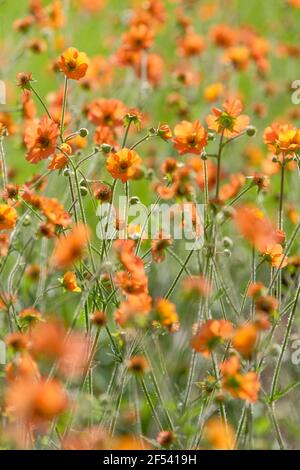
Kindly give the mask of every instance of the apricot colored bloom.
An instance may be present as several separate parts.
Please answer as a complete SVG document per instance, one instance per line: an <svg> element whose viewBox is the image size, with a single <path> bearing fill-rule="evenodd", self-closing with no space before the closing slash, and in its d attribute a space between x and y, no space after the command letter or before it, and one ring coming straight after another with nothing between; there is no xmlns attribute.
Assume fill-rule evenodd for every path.
<svg viewBox="0 0 300 470"><path fill-rule="evenodd" d="M124 183L130 179L133 179L139 169L140 169L142 161L140 156L138 155L136 151L124 148L119 151L115 153L111 153L108 157L106 161L106 165L107 169L112 176L116 179L120 179Z"/></svg>
<svg viewBox="0 0 300 470"><path fill-rule="evenodd" d="M57 140L59 133L59 129L58 125L45 116L38 122L32 122L27 126L25 130L24 141L27 148L27 152L26 159L31 163L37 163L41 160L45 159L51 155L55 152Z"/></svg>
<svg viewBox="0 0 300 470"><path fill-rule="evenodd" d="M66 211L65 211L64 207L57 199L53 198L49 198L42 196L38 200L38 207L43 214L47 219L48 222L54 225L57 225L65 228L69 226L71 222L70 214Z"/></svg>
<svg viewBox="0 0 300 470"><path fill-rule="evenodd" d="M140 270L129 272L121 271L115 274L115 279L116 283L122 290L124 294L134 295L138 295L144 293L148 294L148 281L146 275Z"/></svg>
<svg viewBox="0 0 300 470"><path fill-rule="evenodd" d="M268 244L265 250L263 250L263 254L265 255L266 259L270 261L270 262L273 267L282 268L286 267L288 263L288 259L284 252L283 248L280 244L276 243L270 243L272 244Z"/></svg>
<svg viewBox="0 0 300 470"><path fill-rule="evenodd" d="M260 383L257 374L254 372L248 372L244 374L241 373L241 367L239 358L236 356L232 356L221 364L220 368L222 375L222 385L223 389L229 392L233 397L241 399L253 403L257 401L260 388Z"/></svg>
<svg viewBox="0 0 300 470"><path fill-rule="evenodd" d="M81 333L77 332L68 333L61 322L54 320L48 320L43 322L39 322L30 332L30 351L35 359L57 362L58 369L63 373L65 377L74 378L81 376L86 367L90 353L89 343L90 339Z"/></svg>
<svg viewBox="0 0 300 470"><path fill-rule="evenodd" d="M232 345L239 353L248 358L251 358L256 344L258 335L258 331L257 327L255 323L248 323L241 326L235 330L232 340Z"/></svg>
<svg viewBox="0 0 300 470"><path fill-rule="evenodd" d="M132 26L131 29L122 36L122 41L126 48L139 51L149 49L152 45L154 37L153 31L145 24L141 24L136 26Z"/></svg>
<svg viewBox="0 0 300 470"><path fill-rule="evenodd" d="M132 326L143 326L146 324L152 305L152 301L151 297L147 294L143 294L139 295L128 295L126 300L121 303L119 307L115 313L115 320L119 325L123 327Z"/></svg>
<svg viewBox="0 0 300 470"><path fill-rule="evenodd" d="M269 149L277 155L282 154L285 156L289 155L293 155L300 147L300 130L296 128L289 124L282 125L277 123L273 123L273 124L265 129L264 134L264 141L268 146Z"/></svg>
<svg viewBox="0 0 300 470"><path fill-rule="evenodd" d="M142 274L144 271L144 263L139 257L135 255L134 251L135 247L135 242L132 240L123 240L119 239L121 240L116 240L114 244L114 248L118 256L120 261L125 269L131 272L138 272Z"/></svg>
<svg viewBox="0 0 300 470"><path fill-rule="evenodd" d="M35 380L33 379L40 380L40 375L37 363L34 360L27 352L23 352L20 354L11 362L9 362L5 368L5 372L6 378L10 383L16 380Z"/></svg>
<svg viewBox="0 0 300 470"><path fill-rule="evenodd" d="M123 120L126 113L127 109L123 102L116 99L109 99L101 98L91 102L88 106L87 111L88 119L94 124L98 126L106 126L114 128L123 126Z"/></svg>
<svg viewBox="0 0 300 470"><path fill-rule="evenodd" d="M192 31L190 31L183 37L179 44L180 50L183 56L187 57L191 57L200 55L203 51L205 48L205 43L203 37Z"/></svg>
<svg viewBox="0 0 300 470"><path fill-rule="evenodd" d="M250 120L247 115L242 115L241 113L243 109L242 102L238 99L231 98L224 101L222 109L217 108L213 108L212 111L213 114L207 116L206 121L209 129L213 130L218 133L230 138L235 136L241 133L249 124Z"/></svg>
<svg viewBox="0 0 300 470"><path fill-rule="evenodd" d="M249 63L250 59L250 52L248 47L242 45L240 46L235 46L228 48L225 52L223 56L223 61L226 63L230 63L234 68L238 70L242 70L246 69Z"/></svg>
<svg viewBox="0 0 300 470"><path fill-rule="evenodd" d="M51 170L60 170L66 167L68 163L68 158L72 153L72 148L69 144L65 143L64 143L60 145L60 147L61 151L60 151L53 156L50 163L49 162L48 169Z"/></svg>
<svg viewBox="0 0 300 470"><path fill-rule="evenodd" d="M59 382L53 379L32 380L24 379L13 381L8 388L5 397L6 411L9 415L20 419L26 424L41 424L51 420L58 416L66 410L68 405L68 401L64 390Z"/></svg>
<svg viewBox="0 0 300 470"><path fill-rule="evenodd" d="M83 257L89 241L90 233L88 227L83 224L77 224L71 232L66 235L61 235L58 240L55 246L54 252L52 258L52 265L59 269L65 268L71 265Z"/></svg>
<svg viewBox="0 0 300 470"><path fill-rule="evenodd" d="M89 60L86 54L82 52L79 52L76 48L70 47L61 55L58 61L58 65L61 70L65 75L69 79L79 80L84 77L87 71L89 63Z"/></svg>
<svg viewBox="0 0 300 470"><path fill-rule="evenodd" d="M206 357L210 356L212 350L221 342L230 338L233 332L233 327L231 323L225 320L213 320L211 319L202 324L197 332L192 339L192 348L196 351L202 354Z"/></svg>
<svg viewBox="0 0 300 470"><path fill-rule="evenodd" d="M229 450L233 449L235 440L235 435L232 427L225 423L222 419L217 417L213 417L208 420L205 424L204 429L204 437L208 444L210 448L217 450Z"/></svg>
<svg viewBox="0 0 300 470"><path fill-rule="evenodd" d="M68 271L64 274L63 279L63 285L65 289L71 292L81 292L81 289L77 284L76 274L74 272Z"/></svg>
<svg viewBox="0 0 300 470"><path fill-rule="evenodd" d="M234 220L238 229L242 235L244 237L260 251L264 253L264 251L268 245L274 243L275 232L273 227L271 223L257 207L248 205L246 205L238 208L235 213Z"/></svg>
<svg viewBox="0 0 300 470"><path fill-rule="evenodd" d="M224 94L224 86L221 82L217 82L210 85L205 88L203 94L206 101L211 102L216 101L221 98Z"/></svg>
<svg viewBox="0 0 300 470"><path fill-rule="evenodd" d="M179 323L179 318L177 313L175 304L174 304L167 299L161 298L156 300L155 310L157 315L160 323L172 332L178 329Z"/></svg>
<svg viewBox="0 0 300 470"><path fill-rule="evenodd" d="M42 317L41 313L36 309L33 307L28 307L30 308L23 309L19 314L19 318L24 321L28 324L33 325L40 321L41 321Z"/></svg>
<svg viewBox="0 0 300 470"><path fill-rule="evenodd" d="M183 121L175 126L174 131L174 146L178 151L181 154L187 153L200 154L203 150L207 142L207 132L200 122L197 120L193 122Z"/></svg>
<svg viewBox="0 0 300 470"><path fill-rule="evenodd" d="M246 180L245 176L243 174L239 173L238 174L234 174L230 176L230 182L224 185L220 188L219 195L219 200L223 203L232 198L236 196L239 192L244 184Z"/></svg>
<svg viewBox="0 0 300 470"><path fill-rule="evenodd" d="M13 229L16 223L18 216L16 210L12 207L6 204L0 204L0 230L9 230Z"/></svg>

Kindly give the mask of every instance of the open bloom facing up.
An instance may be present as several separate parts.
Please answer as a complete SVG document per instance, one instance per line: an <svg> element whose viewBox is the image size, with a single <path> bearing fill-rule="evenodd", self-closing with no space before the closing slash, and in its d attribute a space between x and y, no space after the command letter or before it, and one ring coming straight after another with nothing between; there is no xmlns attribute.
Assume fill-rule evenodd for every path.
<svg viewBox="0 0 300 470"><path fill-rule="evenodd" d="M200 154L203 150L207 142L207 132L200 122L198 120L193 122L183 121L176 125L174 129L174 146L178 151L181 154L187 153Z"/></svg>
<svg viewBox="0 0 300 470"><path fill-rule="evenodd" d="M277 155L280 154L289 155L293 155L300 147L300 130L289 124L281 125L283 124L274 123L265 129L264 134L264 141L268 146L269 149Z"/></svg>
<svg viewBox="0 0 300 470"><path fill-rule="evenodd" d="M257 401L258 395L260 388L260 383L257 374L254 372L248 372L244 374L241 373L241 365L238 356L231 356L230 358L222 363L220 367L221 372L223 377L222 382L223 389L227 391L234 397L242 399L253 403Z"/></svg>
<svg viewBox="0 0 300 470"><path fill-rule="evenodd" d="M0 204L0 230L8 230L13 229L16 223L18 215L17 214L16 210L12 207L6 204Z"/></svg>
<svg viewBox="0 0 300 470"><path fill-rule="evenodd" d="M213 114L207 116L206 120L208 127L218 133L230 138L236 136L242 132L249 124L250 120L248 116L241 114L243 108L242 104L240 100L231 98L226 100L223 105L222 109L217 108L213 108L212 111Z"/></svg>
<svg viewBox="0 0 300 470"><path fill-rule="evenodd" d="M106 161L106 165L107 169L112 176L116 179L120 179L123 183L129 180L134 178L140 168L142 160L140 156L135 151L124 148L116 153L111 153Z"/></svg>
<svg viewBox="0 0 300 470"><path fill-rule="evenodd" d="M70 47L61 55L58 61L58 65L67 78L71 79L78 80L84 77L87 71L89 63L89 60L86 54L82 52L79 52L75 47Z"/></svg>
<svg viewBox="0 0 300 470"><path fill-rule="evenodd" d="M57 140L59 133L59 129L58 125L45 116L38 122L32 122L26 127L24 139L25 144L27 148L27 152L26 159L31 163L37 163L53 154L55 151Z"/></svg>
<svg viewBox="0 0 300 470"><path fill-rule="evenodd" d="M70 234L60 236L56 244L54 252L52 258L52 265L60 269L67 267L82 258L83 256L89 240L89 229L83 224L77 224Z"/></svg>
<svg viewBox="0 0 300 470"><path fill-rule="evenodd" d="M202 354L206 357L210 356L212 350L222 341L228 339L232 336L233 331L233 327L231 323L225 320L209 320L199 327L199 330L193 338L192 341L192 346L194 350Z"/></svg>

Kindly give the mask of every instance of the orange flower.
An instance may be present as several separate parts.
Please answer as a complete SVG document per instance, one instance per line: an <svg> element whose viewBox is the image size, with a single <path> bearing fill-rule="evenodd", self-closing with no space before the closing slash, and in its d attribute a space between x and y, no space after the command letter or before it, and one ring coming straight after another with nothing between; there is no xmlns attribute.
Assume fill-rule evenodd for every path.
<svg viewBox="0 0 300 470"><path fill-rule="evenodd" d="M89 342L89 338L77 332L67 333L62 323L56 320L49 320L47 321L38 323L30 332L30 351L34 358L41 360L45 360L49 362L56 361L59 369L66 377L75 378L81 376L87 365L90 354Z"/></svg>
<svg viewBox="0 0 300 470"><path fill-rule="evenodd" d="M187 153L200 154L203 150L207 142L207 133L205 129L198 120L193 122L183 121L175 126L174 131L174 146L178 151L181 154Z"/></svg>
<svg viewBox="0 0 300 470"><path fill-rule="evenodd" d="M217 450L229 450L233 449L235 440L235 435L233 430L231 426L225 424L223 420L217 417L213 417L206 422L204 428L204 438L208 443L210 448Z"/></svg>
<svg viewBox="0 0 300 470"><path fill-rule="evenodd" d="M16 223L18 215L17 214L16 210L12 207L6 204L0 204L0 230L8 230L13 229Z"/></svg>
<svg viewBox="0 0 300 470"><path fill-rule="evenodd" d="M37 364L29 354L25 352L21 353L23 354L17 356L13 362L9 362L6 367L5 370L6 377L9 382L12 382L16 380L35 380L33 379L40 380L40 375L39 370Z"/></svg>
<svg viewBox="0 0 300 470"><path fill-rule="evenodd" d="M246 179L244 175L240 173L236 174L234 174L230 176L230 182L221 187L219 193L219 201L223 203L237 195L240 190L245 182Z"/></svg>
<svg viewBox="0 0 300 470"><path fill-rule="evenodd" d="M205 88L203 94L206 101L211 102L216 101L221 98L224 94L224 86L221 82L217 82L210 85Z"/></svg>
<svg viewBox="0 0 300 470"><path fill-rule="evenodd" d="M225 320L208 320L202 325L192 340L192 348L196 351L202 354L206 357L210 356L212 350L222 341L230 338L233 332L233 327L231 323Z"/></svg>
<svg viewBox="0 0 300 470"><path fill-rule="evenodd" d="M259 251L264 252L267 246L274 243L275 233L274 229L271 223L257 207L248 205L246 205L238 208L235 213L234 218L237 227L241 234L253 244Z"/></svg>
<svg viewBox="0 0 300 470"><path fill-rule="evenodd" d="M38 122L32 122L27 126L25 130L24 141L26 145L27 149L27 153L26 158L30 163L36 163L41 160L45 159L51 155L55 152L56 144L59 133L59 128L57 124L49 120L49 118L45 116Z"/></svg>
<svg viewBox="0 0 300 470"><path fill-rule="evenodd" d="M116 99L108 99L100 98L102 99L95 100L88 105L87 111L88 119L94 124L98 126L119 127L123 126L123 120L127 110L125 105L120 101Z"/></svg>
<svg viewBox="0 0 300 470"><path fill-rule="evenodd" d="M203 37L192 31L190 31L183 37L179 44L180 50L183 56L190 57L197 56L201 54L205 48L205 45Z"/></svg>
<svg viewBox="0 0 300 470"><path fill-rule="evenodd" d="M107 169L112 176L116 179L120 179L124 183L130 179L133 179L135 175L140 168L142 160L140 156L135 151L124 148L116 153L111 153L108 157L106 161L106 165Z"/></svg>
<svg viewBox="0 0 300 470"><path fill-rule="evenodd" d="M49 162L48 169L51 170L59 170L65 168L65 167L68 163L68 159L67 154L69 157L72 153L72 149L70 145L66 143L64 143L60 145L61 152L56 153L52 158L50 164Z"/></svg>
<svg viewBox="0 0 300 470"><path fill-rule="evenodd" d="M148 281L146 275L139 270L131 272L127 272L121 271L117 273L115 277L116 283L122 290L124 294L134 295L138 295L143 293L148 294Z"/></svg>
<svg viewBox="0 0 300 470"><path fill-rule="evenodd" d="M69 226L71 222L70 215L69 213L65 211L64 207L57 199L53 198L49 198L42 196L38 198L38 207L47 219L49 223L60 226L65 228Z"/></svg>
<svg viewBox="0 0 300 470"><path fill-rule="evenodd" d="M23 309L19 314L19 318L21 319L28 324L33 325L40 321L41 321L42 317L41 313L36 309L33 307L28 307L30 308Z"/></svg>
<svg viewBox="0 0 300 470"><path fill-rule="evenodd" d="M251 358L254 349L257 341L258 333L257 326L253 323L248 323L236 329L232 341L233 346L239 353L248 358Z"/></svg>
<svg viewBox="0 0 300 470"><path fill-rule="evenodd" d="M68 401L65 393L60 383L54 379L49 380L43 379L39 381L24 379L22 380L13 381L6 391L5 401L6 405L6 413L20 419L27 424L41 424L51 420L62 413L67 409Z"/></svg>
<svg viewBox="0 0 300 470"><path fill-rule="evenodd" d="M246 69L249 63L250 59L250 52L248 48L242 45L240 46L234 46L227 49L223 56L223 59L225 63L229 63L233 65L233 67L237 69L238 70L242 70Z"/></svg>
<svg viewBox="0 0 300 470"><path fill-rule="evenodd" d="M241 114L243 107L241 101L237 99L232 98L226 100L223 104L223 109L213 108L212 111L213 114L207 116L206 120L208 127L218 133L230 138L235 136L241 133L248 125L250 121L249 117Z"/></svg>
<svg viewBox="0 0 300 470"><path fill-rule="evenodd" d="M174 304L167 299L159 298L156 302L155 310L158 317L160 323L172 332L177 330L179 326L179 318L177 313L175 304Z"/></svg>
<svg viewBox="0 0 300 470"><path fill-rule="evenodd" d="M67 78L71 79L78 80L84 77L87 71L89 63L89 60L86 54L82 52L79 52L76 48L70 47L62 54L58 60L58 65L61 70Z"/></svg>
<svg viewBox="0 0 300 470"><path fill-rule="evenodd" d="M293 155L300 147L300 130L296 128L289 124L283 125L278 123L274 123L265 129L264 134L264 141L268 146L269 149L277 155L282 153L285 156L289 155Z"/></svg>
<svg viewBox="0 0 300 470"><path fill-rule="evenodd" d="M263 250L263 254L267 257L265 258L270 261L272 266L275 267L279 268L280 267L281 269L287 266L288 262L288 258L287 257L283 252L283 248L280 244L276 243L271 243L273 244L268 244L265 250Z"/></svg>
<svg viewBox="0 0 300 470"><path fill-rule="evenodd" d="M229 392L233 396L253 403L257 401L260 388L260 383L257 374L254 372L247 372L245 375L240 372L241 367L239 359L237 356L231 356L230 358L221 364L220 369L223 376L222 379L222 384L223 388Z"/></svg>
<svg viewBox="0 0 300 470"><path fill-rule="evenodd" d="M115 314L115 319L118 324L123 327L132 326L144 326L148 318L152 305L152 300L150 296L146 294L139 295L128 295L126 301L122 302L119 307Z"/></svg>
<svg viewBox="0 0 300 470"><path fill-rule="evenodd" d="M76 275L74 272L68 271L64 274L63 279L63 285L65 289L71 292L81 292L81 288L77 285L76 279Z"/></svg>
<svg viewBox="0 0 300 470"><path fill-rule="evenodd" d="M140 25L130 27L132 28L129 31L123 35L122 39L124 44L126 48L139 51L149 49L152 45L154 37L153 32L147 25L143 24L138 24Z"/></svg>
<svg viewBox="0 0 300 470"><path fill-rule="evenodd" d="M89 241L90 233L88 227L83 224L78 224L69 234L60 236L56 244L54 252L52 258L52 265L58 268L62 269L69 266L83 257L84 253Z"/></svg>

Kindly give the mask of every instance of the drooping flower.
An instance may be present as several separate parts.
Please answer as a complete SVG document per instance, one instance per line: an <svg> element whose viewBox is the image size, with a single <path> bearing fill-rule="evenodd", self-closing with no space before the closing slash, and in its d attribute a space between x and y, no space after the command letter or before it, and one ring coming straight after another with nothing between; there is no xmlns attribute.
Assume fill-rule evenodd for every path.
<svg viewBox="0 0 300 470"><path fill-rule="evenodd" d="M78 224L69 234L60 236L56 244L52 258L52 265L60 269L66 268L83 257L88 244L89 238L89 231L88 227L83 224Z"/></svg>

